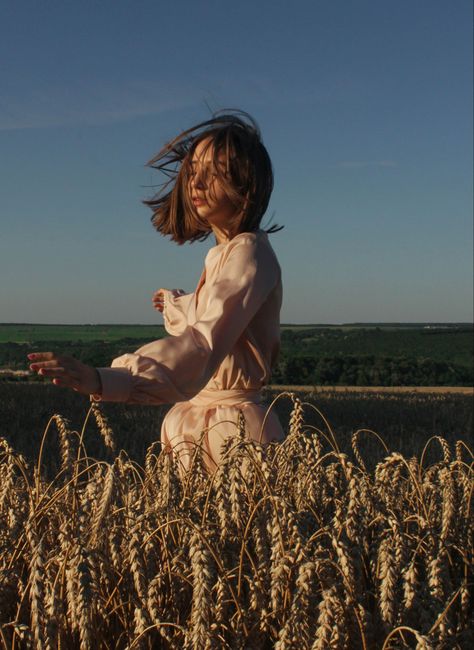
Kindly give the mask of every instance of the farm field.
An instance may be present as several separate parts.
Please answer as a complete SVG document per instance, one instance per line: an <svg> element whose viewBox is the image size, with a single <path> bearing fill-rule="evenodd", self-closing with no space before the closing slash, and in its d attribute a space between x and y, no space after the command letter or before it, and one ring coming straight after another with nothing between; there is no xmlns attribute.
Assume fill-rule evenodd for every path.
<svg viewBox="0 0 474 650"><path fill-rule="evenodd" d="M304 403L305 420L309 426L327 430L326 419L337 438L340 449L345 453L350 453L352 434L359 428L371 429L383 437L390 449L409 455L420 453L428 439L434 435L442 435L453 445L459 438L472 447L473 439L473 410L472 389L451 389L435 392L391 390L386 387L363 390L359 387L322 387L278 386L265 391L265 402L269 405L280 395L274 406L284 428L288 429L292 402L287 393L295 393ZM30 459L37 457L43 431L52 415L59 414L68 420L73 429L80 431L90 405L88 398L71 391L58 388L49 383L0 382L0 434L16 449ZM116 403L105 403L100 406L115 433L119 445L137 462L142 464L149 445L158 439L161 422L169 406L141 406ZM54 473L59 465L58 446L51 442L44 460L45 468ZM368 434L364 443L368 455L380 460L381 449L375 437ZM88 431L86 440L89 453L95 457L100 457L101 449L97 436Z"/></svg>
<svg viewBox="0 0 474 650"><path fill-rule="evenodd" d="M222 462L214 476L206 474L199 449L186 473L156 442L162 407L91 406L80 396L49 385L2 383L0 405L0 516L5 523L0 532L0 647L108 648L217 648L383 650L404 648L461 650L472 646L473 525L472 508L472 399L458 393L418 394L310 391L281 395L276 404L288 435L283 443L263 447L245 440L245 430L236 426L224 445ZM268 391L267 402L279 397L275 391Z"/></svg>
<svg viewBox="0 0 474 650"><path fill-rule="evenodd" d="M115 341L126 338L149 340L162 337L165 333L163 325L52 325L29 324L0 324L0 343L6 343L10 342L23 343L57 341L65 341L69 342L80 341L86 342L95 341Z"/></svg>
<svg viewBox="0 0 474 650"><path fill-rule="evenodd" d="M165 335L164 325L94 324L18 324L0 323L0 343L12 342L23 343L35 341L93 341L97 340L108 341L114 341L124 338L150 340ZM472 329L472 323L446 324L435 325L431 324L384 324L358 324L333 325L317 324L281 324L282 331L295 331L302 332L316 330L328 330L345 332L354 330L407 331L412 330L429 332L432 328L447 332L459 329Z"/></svg>
<svg viewBox="0 0 474 650"><path fill-rule="evenodd" d="M466 386L465 387L459 386L336 386L311 386L289 385L272 385L271 390L276 392L281 391L296 391L315 394L332 392L339 393L403 393L407 394L418 393L424 393L428 394L433 393L456 393L470 395L474 395L474 388Z"/></svg>
<svg viewBox="0 0 474 650"><path fill-rule="evenodd" d="M231 426L221 465L213 476L208 475L199 452L186 473L169 455L160 452L159 431L168 406L91 405L87 398L44 381L23 381L29 374L17 366L0 383L0 581L0 649L36 647L91 649L255 648L285 650L396 650L403 648L461 650L474 645L472 612L473 570L473 389L469 386L383 386L279 384L265 389L266 403L276 409L287 435L283 443L263 447L246 439L244 426ZM92 338L98 331L70 330L68 334L85 337L72 343L59 329L42 332L82 354L109 356L137 344L124 330L102 327L103 344ZM349 345L346 333L311 330L295 343L295 354L326 339L330 346ZM380 330L352 332L359 343L380 345ZM462 362L467 334L458 331L456 353ZM439 333L437 354L447 354L446 337ZM405 340L415 344L419 333L412 331ZM17 351L21 357L30 344L25 340ZM387 336L404 336L399 330Z"/></svg>

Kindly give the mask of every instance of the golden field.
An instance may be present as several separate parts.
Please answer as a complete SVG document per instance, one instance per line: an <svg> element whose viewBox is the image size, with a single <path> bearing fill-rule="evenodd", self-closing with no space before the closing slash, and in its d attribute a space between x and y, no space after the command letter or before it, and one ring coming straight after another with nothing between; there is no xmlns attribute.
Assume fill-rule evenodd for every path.
<svg viewBox="0 0 474 650"><path fill-rule="evenodd" d="M83 427L75 431L64 417L54 415L45 431L36 463L28 461L3 438L0 443L0 646L6 648L240 648L313 649L466 648L472 645L472 532L472 452L462 440L450 445L442 436L433 436L418 456L405 456L386 447L384 440L368 428L353 432L351 453L342 453L332 429L322 413L318 414L324 426L305 424L301 399L291 394L292 408L287 439L264 447L246 439L244 425L225 442L223 461L213 476L207 475L198 446L189 472L180 472L175 459L161 452L159 442L149 446L142 466L118 449L105 415L93 404ZM97 422L107 461L89 457L84 445L85 433ZM60 450L60 470L51 481L42 470L45 450L54 437ZM368 437L380 448L381 458L376 464L361 451Z"/></svg>

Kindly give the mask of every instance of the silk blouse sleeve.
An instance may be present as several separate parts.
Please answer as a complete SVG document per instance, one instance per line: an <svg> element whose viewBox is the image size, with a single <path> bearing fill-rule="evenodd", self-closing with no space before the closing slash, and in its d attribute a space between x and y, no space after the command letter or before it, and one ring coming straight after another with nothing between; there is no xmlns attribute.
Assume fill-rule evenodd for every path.
<svg viewBox="0 0 474 650"><path fill-rule="evenodd" d="M164 299L163 306L163 312L164 326L168 334L173 336L177 336L183 333L187 325L187 316L190 305L194 297L194 293L187 294L181 290L163 290L163 295Z"/></svg>
<svg viewBox="0 0 474 650"><path fill-rule="evenodd" d="M250 235L231 240L224 251L220 269L211 287L207 287L207 307L196 323L186 326L180 334L146 344L134 353L122 355L114 360L110 368L99 368L102 384L102 394L92 398L104 401L119 401L133 403L164 404L189 400L205 387L225 357L231 350L279 280L279 266L270 249L264 246L257 246L257 240Z"/></svg>

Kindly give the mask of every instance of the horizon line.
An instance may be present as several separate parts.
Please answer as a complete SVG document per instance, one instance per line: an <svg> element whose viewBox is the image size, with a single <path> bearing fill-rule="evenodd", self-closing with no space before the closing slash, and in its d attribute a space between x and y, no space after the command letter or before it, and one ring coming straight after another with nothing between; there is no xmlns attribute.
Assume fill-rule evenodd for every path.
<svg viewBox="0 0 474 650"><path fill-rule="evenodd" d="M332 323L308 323L284 322L280 323L280 327L314 326L312 327L331 326L335 327L351 325L419 325L453 325L474 326L474 321L352 321L354 322ZM40 322L27 322L13 321L11 322L0 322L0 326L57 326L72 327L76 326L83 327L112 326L116 327L125 326L130 327L134 326L145 327L164 327L164 323L114 323L110 322L82 323L70 323L52 322L48 323Z"/></svg>

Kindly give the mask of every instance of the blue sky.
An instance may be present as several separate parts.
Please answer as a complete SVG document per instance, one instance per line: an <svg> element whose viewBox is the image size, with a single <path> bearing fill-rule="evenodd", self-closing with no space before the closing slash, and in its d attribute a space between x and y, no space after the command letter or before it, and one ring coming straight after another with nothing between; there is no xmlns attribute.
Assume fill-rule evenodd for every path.
<svg viewBox="0 0 474 650"><path fill-rule="evenodd" d="M282 321L304 323L473 321L472 120L472 3L468 0L369 0L242 0L238 2L202 0L4 1L0 0L0 322L87 323L161 323L161 318L151 307L151 293L160 286L194 290L210 241L180 247L158 235L151 226L149 210L141 204L159 178L143 165L162 145L180 131L209 116L209 109L242 108L257 119L275 168L275 188L268 214L286 229L270 237L283 269L284 293Z"/></svg>

